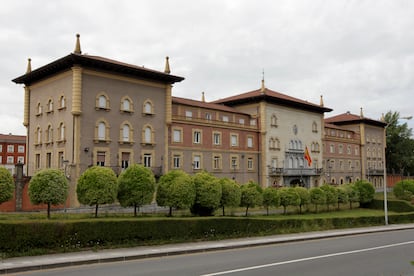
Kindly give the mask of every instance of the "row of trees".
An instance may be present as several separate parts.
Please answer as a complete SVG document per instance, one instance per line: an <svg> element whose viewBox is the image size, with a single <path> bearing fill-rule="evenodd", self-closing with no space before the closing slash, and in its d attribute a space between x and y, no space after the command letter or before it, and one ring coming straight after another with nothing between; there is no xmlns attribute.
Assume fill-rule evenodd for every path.
<svg viewBox="0 0 414 276"><path fill-rule="evenodd" d="M91 206L95 206L95 214L97 218L99 205L114 203L117 199L122 207L134 207L134 213L136 217L139 207L151 203L155 199L158 205L168 207L170 217L175 209L189 209L195 215L211 215L220 208L224 217L226 207L245 207L245 214L248 215L249 208L257 206L264 206L269 214L269 208L282 206L285 214L288 206L297 206L302 214L303 207L313 203L317 212L319 206L324 205L328 208L349 202L351 209L354 202L364 203L369 202L373 199L375 191L370 183L362 181L337 187L329 185L307 189L300 187L281 188L277 189L270 187L263 189L256 183L251 181L241 186L233 180L228 178L218 178L205 171L200 172L192 176L180 170L172 170L160 178L156 190L156 183L155 178L151 170L141 165L132 165L117 177L111 168L99 167L91 167L82 174L77 183L77 198L80 203ZM29 186L29 196L32 204L48 204L47 213L49 219L51 205L63 204L67 200L68 190L68 183L66 178L60 170L48 169L39 172L32 177ZM0 170L0 187L3 187L3 171ZM10 177L6 182L14 183L10 174L4 174Z"/></svg>

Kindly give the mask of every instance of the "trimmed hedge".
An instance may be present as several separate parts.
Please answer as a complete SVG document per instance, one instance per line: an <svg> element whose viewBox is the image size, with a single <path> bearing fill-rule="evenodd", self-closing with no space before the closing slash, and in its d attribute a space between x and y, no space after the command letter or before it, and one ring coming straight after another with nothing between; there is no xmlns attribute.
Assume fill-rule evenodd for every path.
<svg viewBox="0 0 414 276"><path fill-rule="evenodd" d="M61 252L100 247L135 246L164 243L244 237L251 236L301 232L377 225L381 225L385 222L383 216L370 216L366 217L317 219L304 219L286 218L280 219L235 217L231 218L179 218L157 219L118 219L114 220L102 219L83 221L66 221L62 222L46 221L36 221L24 223L18 222L0 222L0 251L5 256L11 256L19 254L25 254L41 250L45 253L52 252ZM400 214L389 216L390 223L404 223L414 221L414 213L412 214Z"/></svg>
<svg viewBox="0 0 414 276"><path fill-rule="evenodd" d="M391 211L399 213L406 212L414 212L414 206L408 202L404 200L388 200L387 203L388 210ZM377 209L381 210L384 209L384 200L374 199L373 201L365 206L364 207L371 209Z"/></svg>

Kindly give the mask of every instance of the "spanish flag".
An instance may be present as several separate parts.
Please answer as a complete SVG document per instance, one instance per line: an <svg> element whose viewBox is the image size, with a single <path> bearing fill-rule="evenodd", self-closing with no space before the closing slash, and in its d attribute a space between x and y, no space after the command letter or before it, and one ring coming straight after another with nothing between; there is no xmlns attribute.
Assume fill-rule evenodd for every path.
<svg viewBox="0 0 414 276"><path fill-rule="evenodd" d="M307 161L308 163L308 167L310 167L312 163L312 160L308 150L307 145L305 148L304 157Z"/></svg>

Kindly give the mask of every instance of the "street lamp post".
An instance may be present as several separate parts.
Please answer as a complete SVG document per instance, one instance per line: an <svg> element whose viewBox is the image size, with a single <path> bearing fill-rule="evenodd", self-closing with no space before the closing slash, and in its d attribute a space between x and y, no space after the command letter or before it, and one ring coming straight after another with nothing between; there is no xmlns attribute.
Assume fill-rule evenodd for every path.
<svg viewBox="0 0 414 276"><path fill-rule="evenodd" d="M384 197L384 215L385 225L388 225L388 215L387 196L387 173L386 162L386 158L384 158L384 163L383 161L384 167L384 185L383 189ZM386 133L388 126L392 123L394 123L394 121L390 121L385 127L385 140L386 138ZM409 117L404 117L398 118L400 119L412 120L412 116L407 116ZM386 139L385 141L385 146L386 144ZM384 152L384 157L385 155L385 150ZM398 121L398 119L397 120L395 121Z"/></svg>

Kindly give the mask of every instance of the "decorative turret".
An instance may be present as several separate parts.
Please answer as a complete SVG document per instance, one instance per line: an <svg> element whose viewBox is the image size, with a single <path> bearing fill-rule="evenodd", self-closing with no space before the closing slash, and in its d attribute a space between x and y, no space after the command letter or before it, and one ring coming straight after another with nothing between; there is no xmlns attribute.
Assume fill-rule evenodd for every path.
<svg viewBox="0 0 414 276"><path fill-rule="evenodd" d="M172 73L171 72L169 62L169 58L170 57L166 56L165 68L164 72L168 74Z"/></svg>
<svg viewBox="0 0 414 276"><path fill-rule="evenodd" d="M264 69L262 72L261 90L262 95L264 93L266 88L265 87L264 73Z"/></svg>
<svg viewBox="0 0 414 276"><path fill-rule="evenodd" d="M205 94L206 93L202 92L202 102L205 102Z"/></svg>
<svg viewBox="0 0 414 276"><path fill-rule="evenodd" d="M28 58L28 62L27 67L26 74L31 72L32 71L31 66L31 58Z"/></svg>
<svg viewBox="0 0 414 276"><path fill-rule="evenodd" d="M363 112L363 108L361 106L360 111L360 117L363 118L364 118Z"/></svg>
<svg viewBox="0 0 414 276"><path fill-rule="evenodd" d="M77 40L76 38L76 43L74 51L75 54L81 54L82 52L81 53L80 38L80 34L76 34Z"/></svg>
<svg viewBox="0 0 414 276"><path fill-rule="evenodd" d="M323 107L324 106L323 95L320 95L320 106Z"/></svg>

